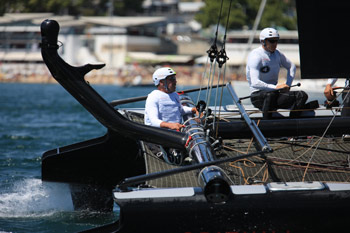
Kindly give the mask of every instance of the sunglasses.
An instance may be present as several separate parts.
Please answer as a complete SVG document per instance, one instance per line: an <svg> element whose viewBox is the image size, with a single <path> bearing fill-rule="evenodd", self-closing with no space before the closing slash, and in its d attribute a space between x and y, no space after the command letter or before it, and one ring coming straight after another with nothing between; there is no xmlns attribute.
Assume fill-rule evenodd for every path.
<svg viewBox="0 0 350 233"><path fill-rule="evenodd" d="M176 76L174 75L172 76L168 76L167 79L172 82L175 81L176 81Z"/></svg>
<svg viewBox="0 0 350 233"><path fill-rule="evenodd" d="M267 40L269 43L274 44L278 42L278 40Z"/></svg>

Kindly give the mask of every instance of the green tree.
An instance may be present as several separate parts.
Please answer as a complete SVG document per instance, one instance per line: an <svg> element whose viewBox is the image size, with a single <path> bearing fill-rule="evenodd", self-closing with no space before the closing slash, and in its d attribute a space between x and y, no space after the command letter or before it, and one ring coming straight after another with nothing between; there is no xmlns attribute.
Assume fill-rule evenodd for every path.
<svg viewBox="0 0 350 233"><path fill-rule="evenodd" d="M131 0L133 1L127 0L113 0L116 2L114 3L115 9L115 13L122 16L125 15L134 15L143 11L142 6L143 0Z"/></svg>
<svg viewBox="0 0 350 233"><path fill-rule="evenodd" d="M195 18L201 23L204 28L217 23L220 15L221 1L211 0L205 0L205 6L196 14ZM239 0L233 0L230 14L229 19L229 28L238 28L245 24L247 17L244 10L242 5ZM224 0L222 10L220 22L223 26L226 24L230 1Z"/></svg>
<svg viewBox="0 0 350 233"><path fill-rule="evenodd" d="M87 0L0 0L0 15L7 13L18 12L22 13L31 12L50 12L61 15L66 14L78 16L79 15L89 16L98 15L108 15L109 13L110 0L93 0L95 1ZM124 15L133 14L137 13L142 12L142 4L143 0L113 0L113 9L114 15Z"/></svg>
<svg viewBox="0 0 350 233"><path fill-rule="evenodd" d="M283 27L287 29L294 30L297 28L297 22L296 13L295 2L293 1L289 1L283 0L285 1L277 0L268 0L260 23L261 28L270 27Z"/></svg>
<svg viewBox="0 0 350 233"><path fill-rule="evenodd" d="M295 2L292 0L268 0L259 26L260 29L266 27L273 26L284 27L288 29L296 29L296 17ZM243 26L247 26L252 29L261 1L262 0L232 0L232 3L229 21L229 29L242 29ZM215 0L205 0L205 5L195 17L202 25L205 28L211 25L217 24L219 16L221 1ZM229 9L230 0L223 0L223 9L220 23L226 26L226 19Z"/></svg>

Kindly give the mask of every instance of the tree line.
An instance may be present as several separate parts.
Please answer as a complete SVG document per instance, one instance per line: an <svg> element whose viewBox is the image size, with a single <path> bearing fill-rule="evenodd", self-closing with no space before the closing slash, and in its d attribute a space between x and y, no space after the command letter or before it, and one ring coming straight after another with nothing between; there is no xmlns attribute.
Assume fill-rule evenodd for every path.
<svg viewBox="0 0 350 233"><path fill-rule="evenodd" d="M267 1L259 26L260 29L267 27L282 27L291 30L295 30L297 26L296 9L294 0L267 0ZM261 0L232 0L231 10L229 18L229 29L241 29L244 27L252 28L261 2ZM220 13L221 1L219 0L205 0L206 6L197 13L196 18L202 25L205 28L210 25L217 24ZM230 2L230 0L224 0L221 17L221 25L226 25Z"/></svg>
<svg viewBox="0 0 350 233"><path fill-rule="evenodd" d="M0 0L0 15L3 15L5 13L17 13L40 12L51 12L55 14L60 15L67 14L75 16L103 16L111 14L110 9L113 9L113 14L122 16L129 15L133 15L137 14L142 13L142 4L143 0L75 0ZM113 8L110 7L111 3L113 3Z"/></svg>
<svg viewBox="0 0 350 233"><path fill-rule="evenodd" d="M104 16L112 14L122 16L132 15L133 16L143 14L142 4L144 0L54 0L0 0L0 15L7 13L19 13L36 12L51 12L60 15L67 14L77 16ZM296 19L295 0L268 0L260 23L260 28L269 27L283 27L290 30L295 29L297 23ZM252 28L256 16L260 5L261 0L232 0L231 10L229 20L229 29L241 29L244 27ZM204 0L205 6L196 14L195 19L201 23L204 29L212 25L216 25L218 21L221 3L221 0ZM221 21L221 25L226 25L226 21L230 2L230 0L223 0L223 7ZM112 2L113 7L110 6Z"/></svg>

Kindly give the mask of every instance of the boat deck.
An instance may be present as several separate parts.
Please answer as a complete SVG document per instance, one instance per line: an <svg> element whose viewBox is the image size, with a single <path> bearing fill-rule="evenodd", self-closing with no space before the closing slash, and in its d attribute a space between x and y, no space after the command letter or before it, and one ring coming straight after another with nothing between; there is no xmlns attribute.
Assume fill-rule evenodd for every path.
<svg viewBox="0 0 350 233"><path fill-rule="evenodd" d="M245 159L220 165L234 185L244 185L259 184L269 182L290 182L307 181L350 182L350 140L337 137L326 137L307 136L296 138L268 138L269 144L273 150L273 153L269 153L259 156L255 156ZM159 188L172 187L192 187L198 186L197 179L197 175L199 171L192 171L148 181L148 185ZM216 153L218 159L230 157L257 151L255 142L251 139L232 139L223 141L223 148ZM151 173L175 168L178 167L168 164L153 154L146 143L142 143L144 146L144 152L147 169L147 173ZM142 123L143 119L141 114L129 112L128 115L130 119Z"/></svg>

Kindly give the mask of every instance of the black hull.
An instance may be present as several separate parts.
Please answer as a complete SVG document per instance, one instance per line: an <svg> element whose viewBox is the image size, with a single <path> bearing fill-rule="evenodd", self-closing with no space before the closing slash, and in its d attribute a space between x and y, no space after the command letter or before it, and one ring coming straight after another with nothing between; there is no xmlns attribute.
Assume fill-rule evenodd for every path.
<svg viewBox="0 0 350 233"><path fill-rule="evenodd" d="M347 212L350 207L350 190L332 191L327 188L323 190L298 190L290 191L282 190L276 191L268 190L264 193L242 194L232 194L227 202L222 205L217 205L208 203L200 189L196 188L194 196L188 197L148 198L142 198L123 200L118 198L117 202L121 206L120 221L114 224L115 232L124 233L135 232L166 232L179 233L189 232L193 233L206 232L212 233L223 232L236 232L241 233L246 232L291 232L347 232Z"/></svg>
<svg viewBox="0 0 350 233"><path fill-rule="evenodd" d="M58 182L65 181L71 183L76 183L97 184L109 186L114 185L120 180L131 175L134 175L141 172L133 172L141 170L137 167L144 167L144 163L139 161L139 147L136 141L129 140L119 136L112 131L110 131L105 136L98 138L63 147L51 150L44 153L42 159L42 179L48 181L53 181Z"/></svg>
<svg viewBox="0 0 350 233"><path fill-rule="evenodd" d="M112 189L121 181L127 177L143 174L145 173L144 159L140 154L139 146L137 142L120 136L113 131L109 131L105 136L48 151L43 154L42 161L42 181L48 181L69 183L72 194L73 203L76 210L87 209L101 211L111 211L113 206L112 193Z"/></svg>
<svg viewBox="0 0 350 233"><path fill-rule="evenodd" d="M318 118L306 118L294 119L290 118L284 119L261 120L257 123L259 128L265 137L282 137L305 136L313 135L322 136L325 132L329 124L332 120L332 117L320 117ZM229 122L219 122L219 136L224 139L241 138L250 138L253 136L249 128L245 122L240 120L233 120ZM340 136L350 133L350 129L345 126L350 125L350 117L336 117L327 131L327 135Z"/></svg>

